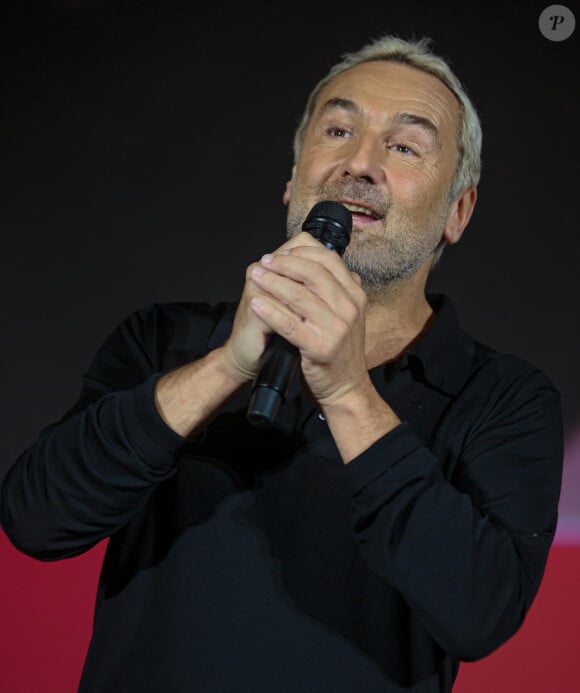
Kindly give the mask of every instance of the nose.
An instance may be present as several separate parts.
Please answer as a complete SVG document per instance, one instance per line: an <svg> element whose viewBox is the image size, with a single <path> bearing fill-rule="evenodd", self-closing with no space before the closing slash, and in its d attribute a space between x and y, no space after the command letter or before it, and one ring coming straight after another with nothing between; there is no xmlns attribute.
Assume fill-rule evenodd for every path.
<svg viewBox="0 0 580 693"><path fill-rule="evenodd" d="M349 149L347 155L341 165L341 177L350 177L356 180L376 184L383 182L384 174L383 165L383 155L382 144L377 137L367 134L352 140L349 145Z"/></svg>

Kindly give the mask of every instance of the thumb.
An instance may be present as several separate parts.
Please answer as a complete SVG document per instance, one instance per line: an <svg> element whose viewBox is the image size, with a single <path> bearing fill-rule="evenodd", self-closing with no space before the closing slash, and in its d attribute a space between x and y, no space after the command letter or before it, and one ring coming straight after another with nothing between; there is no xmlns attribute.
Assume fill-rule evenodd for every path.
<svg viewBox="0 0 580 693"><path fill-rule="evenodd" d="M350 273L352 277L358 285L360 288L362 285L362 280L359 274L355 272L352 272Z"/></svg>

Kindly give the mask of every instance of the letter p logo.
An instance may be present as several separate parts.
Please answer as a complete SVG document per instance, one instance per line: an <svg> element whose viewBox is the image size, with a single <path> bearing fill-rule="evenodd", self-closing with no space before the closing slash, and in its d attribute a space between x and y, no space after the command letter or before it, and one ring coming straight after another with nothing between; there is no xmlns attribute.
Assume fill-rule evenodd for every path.
<svg viewBox="0 0 580 693"><path fill-rule="evenodd" d="M574 15L570 9L562 5L551 5L543 10L539 18L539 28L544 37L552 41L558 42L568 39L574 31L575 27L575 19Z"/></svg>

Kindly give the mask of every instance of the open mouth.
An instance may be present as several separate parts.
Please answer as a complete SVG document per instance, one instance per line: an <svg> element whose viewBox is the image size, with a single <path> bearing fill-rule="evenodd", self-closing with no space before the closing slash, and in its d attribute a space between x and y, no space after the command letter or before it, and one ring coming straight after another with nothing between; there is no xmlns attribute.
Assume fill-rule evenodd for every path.
<svg viewBox="0 0 580 693"><path fill-rule="evenodd" d="M369 224L382 218L379 214L369 207L348 202L340 202L352 213L353 219L353 223L358 222Z"/></svg>

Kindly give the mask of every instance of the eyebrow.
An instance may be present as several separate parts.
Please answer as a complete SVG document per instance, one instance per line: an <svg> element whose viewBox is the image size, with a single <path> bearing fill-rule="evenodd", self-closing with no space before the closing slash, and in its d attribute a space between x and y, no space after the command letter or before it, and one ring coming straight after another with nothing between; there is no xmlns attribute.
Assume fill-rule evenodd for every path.
<svg viewBox="0 0 580 693"><path fill-rule="evenodd" d="M426 131L432 138L437 145L440 145L440 132L436 125L428 118L407 112L399 112L394 115L393 121L394 125L415 125ZM355 114L360 115L363 111L356 103L349 99L336 97L330 99L324 103L321 109L321 114L332 109L340 109Z"/></svg>
<svg viewBox="0 0 580 693"><path fill-rule="evenodd" d="M401 112L396 114L394 120L395 124L400 124L417 125L429 133L437 145L440 145L440 134L438 128L430 119L407 112Z"/></svg>
<svg viewBox="0 0 580 693"><path fill-rule="evenodd" d="M354 113L360 114L361 110L359 106L354 102L352 100L338 97L335 97L330 99L324 103L321 109L321 113L337 108L348 111Z"/></svg>

